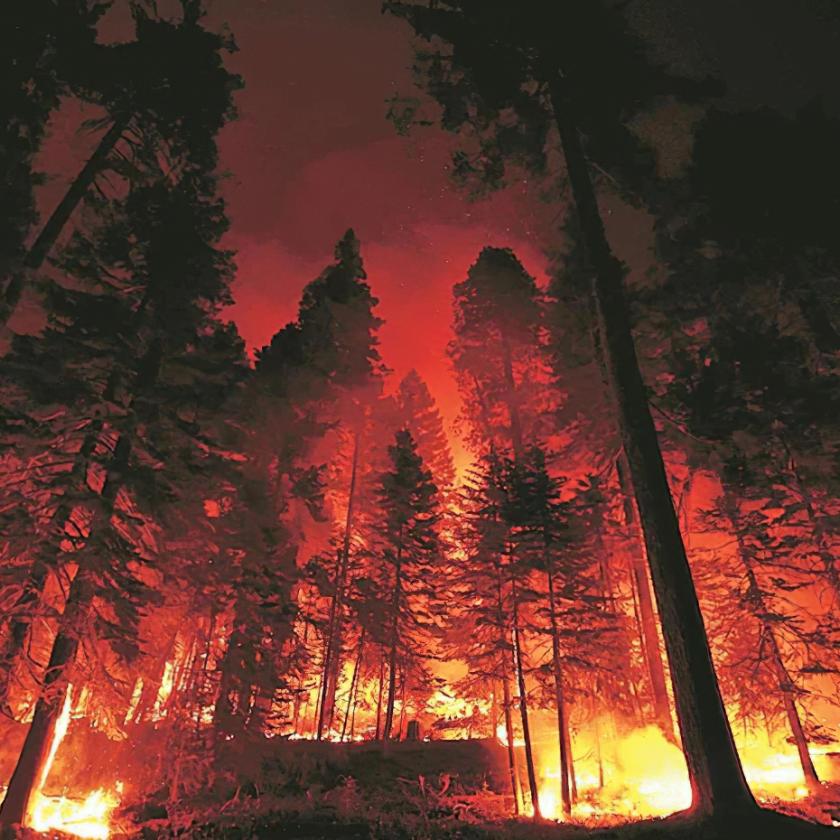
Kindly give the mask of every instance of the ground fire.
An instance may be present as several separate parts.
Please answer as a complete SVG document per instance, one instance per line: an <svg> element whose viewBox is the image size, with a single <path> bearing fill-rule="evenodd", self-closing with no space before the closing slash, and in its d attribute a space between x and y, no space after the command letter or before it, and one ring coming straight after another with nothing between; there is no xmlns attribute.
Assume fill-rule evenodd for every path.
<svg viewBox="0 0 840 840"><path fill-rule="evenodd" d="M243 837L453 840L500 838L817 838L840 826L840 202L840 107L802 34L840 57L840 27L809 7L710 10L708 25L684 4L645 0L306 0L6 0L0 6L0 606L0 837ZM746 60L748 49L766 40L770 53Z"/></svg>

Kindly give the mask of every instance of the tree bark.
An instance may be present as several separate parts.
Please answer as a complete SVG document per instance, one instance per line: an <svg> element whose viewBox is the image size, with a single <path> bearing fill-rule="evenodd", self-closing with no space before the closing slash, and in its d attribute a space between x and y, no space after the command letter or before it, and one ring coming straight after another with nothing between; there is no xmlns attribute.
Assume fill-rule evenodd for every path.
<svg viewBox="0 0 840 840"><path fill-rule="evenodd" d="M692 809L698 813L718 815L757 808L746 782L718 686L703 621L681 535L635 349L623 287L623 267L611 251L603 225L563 76L557 73L550 76L549 89L588 262L595 271L594 290L606 356L619 417L622 437L636 494L671 673L681 735L692 792Z"/></svg>
<svg viewBox="0 0 840 840"><path fill-rule="evenodd" d="M503 579L501 564L497 563L497 619L501 645L502 657L502 672L501 677L503 692L503 708L507 745L508 764L512 794L514 798L515 814L519 815L521 811L522 794L516 764L515 745L514 741L515 733L513 725L510 687L507 676L507 664L504 652L507 645L507 634L506 629L507 619L504 606Z"/></svg>
<svg viewBox="0 0 840 840"><path fill-rule="evenodd" d="M514 656L519 695L519 704L525 750L527 772L534 820L541 819L538 788L529 723L527 694L518 613L518 600L514 580L513 603L513 624Z"/></svg>
<svg viewBox="0 0 840 840"><path fill-rule="evenodd" d="M347 704L343 721L340 740L344 742L351 711L355 714L355 697L357 682L360 670L365 641L365 629L363 626L360 636L357 653L348 694Z"/></svg>
<svg viewBox="0 0 840 840"><path fill-rule="evenodd" d="M391 738L396 694L396 672L398 651L399 613L401 600L402 572L401 564L402 560L402 527L401 527L397 549L394 588L391 605L392 621L389 660L389 686L383 735L383 739L388 742Z"/></svg>
<svg viewBox="0 0 840 840"><path fill-rule="evenodd" d="M57 721L61 711L69 682L69 667L74 660L79 646L81 627L89 611L92 598L92 587L90 577L84 569L80 569L73 580L61 620L61 626L55 638L41 693L35 708L35 712L0 809L0 827L7 828L16 825L26 826L32 799L37 790L49 752Z"/></svg>
<svg viewBox="0 0 840 840"><path fill-rule="evenodd" d="M385 666L384 649L381 654L378 687L378 694L376 712L375 741L381 740L382 734L381 730L382 718L382 709L384 690Z"/></svg>
<svg viewBox="0 0 840 840"><path fill-rule="evenodd" d="M562 813L565 819L570 818L573 802L571 780L573 776L573 761L570 748L570 739L563 683L563 676L557 622L553 572L550 559L548 560L547 571L551 631L552 639L552 659L555 687L555 699L557 718L560 765Z"/></svg>
<svg viewBox="0 0 840 840"><path fill-rule="evenodd" d="M335 703L335 696L340 672L344 597L347 580L357 481L358 462L360 447L360 435L358 431L354 435L354 442L346 518L341 551L336 577L335 586L330 616L329 628L324 667L323 692L317 730L317 740L321 740L325 729L329 730L332 726Z"/></svg>
<svg viewBox="0 0 840 840"><path fill-rule="evenodd" d="M622 451L615 463L621 491L625 525L639 548L639 552L633 552L630 559L631 571L638 600L639 622L642 635L641 643L650 684L655 719L664 736L673 743L677 742L674 730L666 684L665 671L660 646L657 625L645 556L645 542L638 530L632 491Z"/></svg>

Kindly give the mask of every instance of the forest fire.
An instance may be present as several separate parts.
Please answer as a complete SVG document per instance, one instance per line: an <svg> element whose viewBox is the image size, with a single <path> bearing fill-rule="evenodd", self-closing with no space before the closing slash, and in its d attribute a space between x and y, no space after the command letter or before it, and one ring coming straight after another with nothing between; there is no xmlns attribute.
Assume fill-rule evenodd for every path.
<svg viewBox="0 0 840 840"><path fill-rule="evenodd" d="M117 790L110 793L100 788L90 793L82 799L63 796L40 795L31 814L29 825L38 832L59 831L63 833L94 840L104 840L111 835L110 819L112 811L119 805L119 795Z"/></svg>
<svg viewBox="0 0 840 840"><path fill-rule="evenodd" d="M56 795L47 793L51 770L69 729L73 708L73 686L68 684L37 787L31 800L25 822L26 826L40 832L58 831L82 838L91 838L95 840L104 840L110 836L110 815L119 804L122 787L121 782L116 782L111 793L101 788L84 795Z"/></svg>
<svg viewBox="0 0 840 840"><path fill-rule="evenodd" d="M0 12L0 258L0 783L0 837L24 831L81 836L333 836L451 840L531 819L549 835L665 817L626 829L643 840L683 821L687 836L805 839L840 821L840 202L840 111L813 103L774 110L712 77L728 67L688 66L709 50L664 48L681 21L607 0L310 0L307 4L194 0L3 0Z"/></svg>
<svg viewBox="0 0 840 840"><path fill-rule="evenodd" d="M665 739L655 726L633 731L615 740L602 742L598 759L593 745L576 744L576 750L587 756L574 761L577 796L572 806L571 821L579 824L606 825L620 823L627 820L663 816L690 808L691 793L682 752L677 746ZM798 756L790 750L782 752L770 744L742 746L744 770L753 792L760 801L793 803L809 795ZM541 815L549 820L563 820L560 790L560 772L556 758L548 761L538 748L537 764L540 769L539 798ZM830 753L837 752L839 745L813 747L811 753L823 779L834 780L838 772L825 757ZM500 726L498 734L499 743L506 746L505 730Z"/></svg>

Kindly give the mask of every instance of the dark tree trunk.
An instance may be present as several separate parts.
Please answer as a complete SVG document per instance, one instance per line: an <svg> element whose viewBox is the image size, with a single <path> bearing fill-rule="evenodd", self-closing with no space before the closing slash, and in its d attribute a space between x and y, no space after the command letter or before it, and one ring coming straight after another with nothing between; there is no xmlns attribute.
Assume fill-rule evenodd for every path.
<svg viewBox="0 0 840 840"><path fill-rule="evenodd" d="M355 700L356 688L360 670L364 650L365 638L365 628L363 627L360 635L358 647L351 680L344 717L342 724L341 736L341 740L344 741L351 712L355 715Z"/></svg>
<svg viewBox="0 0 840 840"><path fill-rule="evenodd" d="M376 719L375 740L378 741L382 739L382 710L384 691L385 667L385 655L383 650L381 654L379 675L378 688L378 694L376 712Z"/></svg>
<svg viewBox="0 0 840 840"><path fill-rule="evenodd" d="M550 77L550 93L588 262L595 273L594 290L606 357L639 510L672 677L681 735L692 791L692 807L695 812L720 814L757 808L742 769L717 682L707 638L674 507L637 357L623 287L623 268L608 244L563 77L558 73Z"/></svg>
<svg viewBox="0 0 840 840"><path fill-rule="evenodd" d="M335 581L335 590L332 601L324 665L323 692L317 730L317 739L321 741L324 731L331 728L334 714L336 690L340 672L342 641L344 599L347 580L357 482L358 463L360 447L360 434L355 432L350 481L348 493L348 504L342 546Z"/></svg>
<svg viewBox="0 0 840 840"><path fill-rule="evenodd" d="M571 782L574 773L567 713L564 694L563 675L557 622L553 572L549 560L547 573L552 644L552 659L555 687L555 699L558 727L562 809L564 817L568 819L571 815L573 799Z"/></svg>
<svg viewBox="0 0 840 840"><path fill-rule="evenodd" d="M40 698L36 705L35 712L0 809L0 826L8 828L14 825L26 825L32 798L37 791L49 752L57 721L61 712L69 681L69 666L73 663L79 646L81 627L90 608L92 592L90 579L84 570L80 570L72 583L58 633L53 644Z"/></svg>
<svg viewBox="0 0 840 840"><path fill-rule="evenodd" d="M655 720L666 738L675 743L677 739L674 730L666 684L665 671L661 653L657 625L645 556L646 552L644 540L638 529L632 489L622 453L616 461L616 468L621 491L625 525L640 549L632 552L630 562L635 592L637 596L642 648L650 684Z"/></svg>
<svg viewBox="0 0 840 840"><path fill-rule="evenodd" d="M514 582L513 601L513 632L515 665L519 695L519 704L525 750L527 772L534 819L538 821L541 817L539 801L539 792L535 769L535 765L529 724L527 695L523 657L518 616L518 601Z"/></svg>
<svg viewBox="0 0 840 840"><path fill-rule="evenodd" d="M514 800L514 809L517 816L521 813L521 804L522 796L516 764L515 745L515 733L512 716L512 701L509 682L506 677L502 679L505 729L507 742L506 747L508 762L508 767L511 785L511 790Z"/></svg>
<svg viewBox="0 0 840 840"><path fill-rule="evenodd" d="M516 763L515 744L514 740L515 734L513 725L510 687L507 675L508 662L502 654L502 668L503 708L507 745L508 766L515 807L515 814L519 816L521 809L522 793ZM505 613L504 596L503 588L504 584L501 564L497 564L497 620L500 637L500 647L503 652L507 646L507 618Z"/></svg>
<svg viewBox="0 0 840 840"><path fill-rule="evenodd" d="M0 325L6 324L14 312L20 300L26 281L27 272L36 271L41 267L61 234L64 227L83 198L129 124L130 116L117 118L110 128L101 139L98 145L49 218L23 260L23 266L12 271L0 302Z"/></svg>
<svg viewBox="0 0 840 840"><path fill-rule="evenodd" d="M383 734L383 739L388 742L392 736L393 719L396 696L396 675L399 639L399 612L401 607L402 571L401 565L402 557L402 530L401 528L397 547L394 588L391 606L391 622L392 620L389 660L389 685Z"/></svg>
<svg viewBox="0 0 840 840"><path fill-rule="evenodd" d="M235 607L234 623L220 667L219 689L214 711L214 726L219 733L229 734L244 728L244 719L238 702L233 696L239 697L241 686L245 676L244 651L247 645L247 638L242 629L242 622ZM250 693L250 682L247 689Z"/></svg>

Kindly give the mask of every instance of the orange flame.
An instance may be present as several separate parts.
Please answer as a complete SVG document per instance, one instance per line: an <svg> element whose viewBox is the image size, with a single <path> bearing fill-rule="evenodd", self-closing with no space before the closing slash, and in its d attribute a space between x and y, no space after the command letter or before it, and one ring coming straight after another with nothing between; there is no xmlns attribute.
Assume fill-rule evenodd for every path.
<svg viewBox="0 0 840 840"><path fill-rule="evenodd" d="M68 685L61 711L55 726L48 754L41 773L36 794L32 798L26 822L28 826L40 832L57 831L95 840L105 840L110 834L110 814L119 803L121 784L117 781L114 793L108 793L102 789L95 790L82 799L71 797L46 795L43 790L58 750L69 728L72 708L72 686Z"/></svg>

